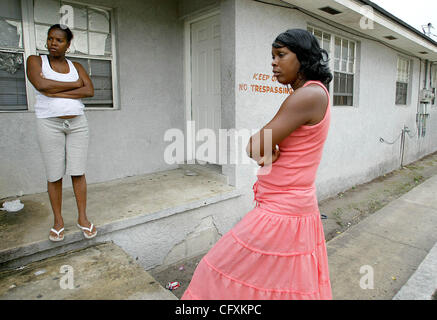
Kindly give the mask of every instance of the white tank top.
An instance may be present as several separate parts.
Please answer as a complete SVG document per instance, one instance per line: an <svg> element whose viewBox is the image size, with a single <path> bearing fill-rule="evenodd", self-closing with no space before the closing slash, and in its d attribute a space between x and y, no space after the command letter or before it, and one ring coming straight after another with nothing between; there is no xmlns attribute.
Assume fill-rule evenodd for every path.
<svg viewBox="0 0 437 320"><path fill-rule="evenodd" d="M72 115L83 115L83 111L84 105L80 99L60 98L48 97L36 90L36 102L34 107L37 118L45 118ZM66 59L69 67L69 73L58 73L51 68L47 55L41 55L42 65L42 74L47 79L65 82L73 82L78 80L79 76L77 71L73 64L70 60Z"/></svg>

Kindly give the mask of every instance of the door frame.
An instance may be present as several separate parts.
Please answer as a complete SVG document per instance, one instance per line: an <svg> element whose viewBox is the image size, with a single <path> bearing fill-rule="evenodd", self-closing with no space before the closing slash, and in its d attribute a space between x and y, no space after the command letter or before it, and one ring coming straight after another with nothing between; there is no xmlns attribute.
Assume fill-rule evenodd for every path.
<svg viewBox="0 0 437 320"><path fill-rule="evenodd" d="M185 131L185 136L187 139L188 125L187 127L188 121L192 121L192 99L191 94L192 88L191 57L191 25L196 22L209 18L216 15L220 15L220 8L215 8L202 13L186 18L184 22L184 61L185 105L185 121L184 125ZM195 163L195 137L193 137L192 143L190 148L187 146L185 154L185 160L189 163ZM187 154L191 152L190 156ZM188 162L191 160L193 162Z"/></svg>

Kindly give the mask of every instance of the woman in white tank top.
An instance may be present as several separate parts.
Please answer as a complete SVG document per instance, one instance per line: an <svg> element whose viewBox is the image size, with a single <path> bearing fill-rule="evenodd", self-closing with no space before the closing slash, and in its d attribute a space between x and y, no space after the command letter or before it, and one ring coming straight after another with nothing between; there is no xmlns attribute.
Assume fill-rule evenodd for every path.
<svg viewBox="0 0 437 320"><path fill-rule="evenodd" d="M35 105L35 111L37 119L38 139L43 157L48 183L48 192L54 216L54 224L49 236L50 241L63 241L64 222L61 214L62 198L62 177L67 173L71 176L79 214L77 226L82 230L85 238L92 238L96 236L98 230L87 220L86 209L87 185L86 186L85 171L88 142L88 127L86 118L83 111L84 106L80 99L94 96L93 85L86 71L79 63L71 61L65 58L65 54L70 45L73 35L69 28L56 24L49 28L47 39L47 48L50 55L30 56L27 61L27 76L37 91L37 97Z"/></svg>

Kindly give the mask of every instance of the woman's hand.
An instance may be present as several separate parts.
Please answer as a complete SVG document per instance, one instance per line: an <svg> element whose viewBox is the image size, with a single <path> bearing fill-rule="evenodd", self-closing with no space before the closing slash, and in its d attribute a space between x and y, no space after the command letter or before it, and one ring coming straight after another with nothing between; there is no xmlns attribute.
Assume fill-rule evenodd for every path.
<svg viewBox="0 0 437 320"><path fill-rule="evenodd" d="M78 62L73 62L73 63L77 70L79 75L79 80L77 80L77 84L81 84L82 85L78 88L62 92L52 93L47 94L43 93L47 96L52 97L62 98L77 99L92 97L94 94L94 88L91 80L88 74L81 64L77 63Z"/></svg>
<svg viewBox="0 0 437 320"><path fill-rule="evenodd" d="M58 93L51 93L43 91L39 92L45 96L50 97L56 97L56 94Z"/></svg>
<svg viewBox="0 0 437 320"><path fill-rule="evenodd" d="M83 80L79 77L79 79L73 82L73 84L76 88L80 88L85 85L84 84ZM48 97L56 97L56 93L50 93L45 91L41 91L42 94ZM46 79L43 74L44 73L40 73L40 77L43 79Z"/></svg>
<svg viewBox="0 0 437 320"><path fill-rule="evenodd" d="M82 88L80 87L84 86L84 82L83 82L82 78L79 77L78 80L77 80L72 83L75 87L76 89L78 88ZM41 71L40 76L42 79L46 79L42 72ZM50 95L45 94L48 96Z"/></svg>
<svg viewBox="0 0 437 320"><path fill-rule="evenodd" d="M83 82L82 78L78 77L80 78L76 81L74 82L77 84L77 88L80 88L84 86L84 82Z"/></svg>
<svg viewBox="0 0 437 320"><path fill-rule="evenodd" d="M271 155L267 155L263 157L258 161L258 165L262 166L261 167L270 165L275 162L277 161L280 156L280 151L278 147L276 146L275 145L275 149L272 150L272 154Z"/></svg>

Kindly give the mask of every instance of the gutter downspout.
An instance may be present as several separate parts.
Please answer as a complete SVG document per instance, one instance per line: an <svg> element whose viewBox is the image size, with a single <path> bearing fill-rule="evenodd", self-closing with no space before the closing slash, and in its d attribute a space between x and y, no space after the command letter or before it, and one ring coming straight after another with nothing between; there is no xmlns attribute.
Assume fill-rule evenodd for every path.
<svg viewBox="0 0 437 320"><path fill-rule="evenodd" d="M420 115L419 117L420 111L420 107L421 101L420 103L421 98L420 95L421 87L420 89L421 83L422 64L422 59L420 59L419 62L420 67L419 71L418 92L418 97L416 115L416 124L417 136L420 137L421 128L420 121Z"/></svg>
<svg viewBox="0 0 437 320"><path fill-rule="evenodd" d="M424 83L423 89L427 89L428 88L427 81L428 73L428 69L429 61L427 60L425 60L425 68Z"/></svg>

